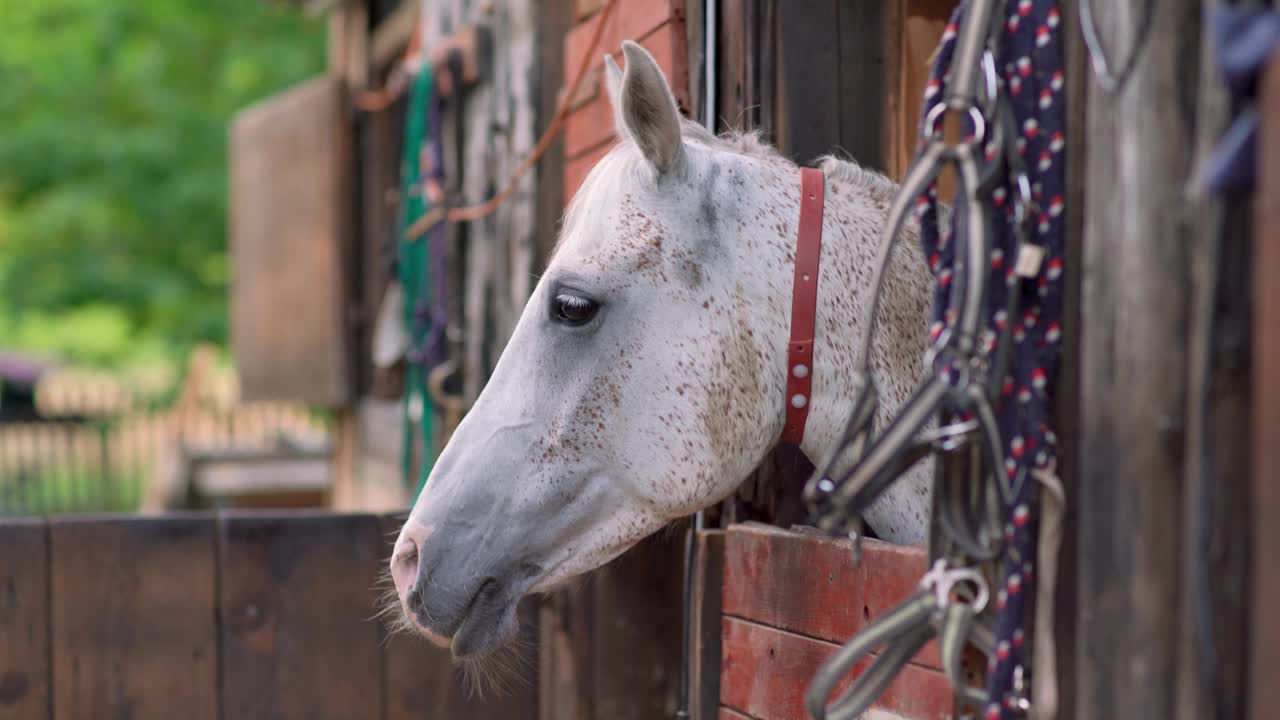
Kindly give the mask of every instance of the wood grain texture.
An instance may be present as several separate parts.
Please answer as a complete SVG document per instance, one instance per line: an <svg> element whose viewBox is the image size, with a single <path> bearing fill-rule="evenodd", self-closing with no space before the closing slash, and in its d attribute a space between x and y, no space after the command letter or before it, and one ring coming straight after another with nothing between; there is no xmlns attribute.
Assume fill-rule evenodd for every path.
<svg viewBox="0 0 1280 720"><path fill-rule="evenodd" d="M1083 261L1081 347L1079 570L1077 595L1082 611L1078 628L1076 714L1080 717L1175 717L1180 633L1183 495L1190 268L1189 254L1195 218L1169 209L1183 207L1194 139L1194 104L1201 21L1199 2L1168 0L1156 12L1142 58L1122 93L1110 95L1091 83L1089 106L1086 241ZM1092 6L1108 47L1135 35L1143 2L1137 0Z"/></svg>
<svg viewBox="0 0 1280 720"><path fill-rule="evenodd" d="M215 620L215 557L213 519L206 516L167 515L162 517L58 518L49 521L50 598L53 716L56 720L93 720L103 718L182 718L186 720L214 720L219 717L217 666L218 641Z"/></svg>
<svg viewBox="0 0 1280 720"><path fill-rule="evenodd" d="M693 660L690 682L691 714L693 720L713 720L718 712L720 693L720 664L722 655L721 630L724 566L724 530L705 530L697 533L692 590L691 656Z"/></svg>
<svg viewBox="0 0 1280 720"><path fill-rule="evenodd" d="M1187 204L1194 212L1197 226L1189 249L1191 272L1187 391L1182 591L1180 663L1176 684L1178 720L1225 720L1245 717L1248 679L1248 645L1251 632L1248 609L1250 514L1250 327L1253 302L1251 197L1241 193L1196 197ZM1209 158L1235 116L1235 107L1214 60L1216 37L1206 32L1200 42L1201 64L1196 86L1194 158L1197 167ZM1213 0L1203 4L1207 16L1219 11L1223 3Z"/></svg>
<svg viewBox="0 0 1280 720"><path fill-rule="evenodd" d="M676 9L682 5L675 0L616 0L619 4L610 15L594 57L589 62L592 67L603 64L603 54L613 54L616 60L620 58L621 43L625 40L639 41L660 26L682 15ZM591 41L602 18L598 13L588 21L577 24L565 37L564 67L567 77L576 72L589 48ZM682 36L679 44L685 44ZM658 58L660 65L664 58ZM676 84L682 86L686 83Z"/></svg>
<svg viewBox="0 0 1280 720"><path fill-rule="evenodd" d="M1077 0L1067 0L1062 5L1067 105L1066 192L1062 326L1062 352L1054 401L1052 421L1059 440L1058 472L1067 497L1054 600L1056 645L1056 675L1059 691L1059 718L1075 718L1076 631L1078 618L1077 587L1079 546L1078 533L1080 506L1078 502L1081 427L1080 406L1080 366L1081 288L1084 246L1085 201L1087 166L1087 143L1070 141L1085 136L1087 119L1088 95L1086 88L1089 70L1084 46L1078 25Z"/></svg>
<svg viewBox="0 0 1280 720"><path fill-rule="evenodd" d="M1266 72L1262 87L1259 174L1255 210L1254 256L1253 365L1254 402L1252 408L1252 482L1251 635L1247 717L1260 720L1273 717L1280 704L1280 685L1275 678L1276 668L1280 668L1280 615L1276 611L1280 604L1280 522L1280 411L1280 325L1280 242L1280 62L1273 60Z"/></svg>
<svg viewBox="0 0 1280 720"><path fill-rule="evenodd" d="M775 141L779 150L794 161L805 164L832 150L841 138L840 107L840 28L836 12L837 0L821 0L807 3L780 3L777 16Z"/></svg>
<svg viewBox="0 0 1280 720"><path fill-rule="evenodd" d="M594 81L597 85L589 100L569 114L565 122L565 157L572 160L615 138L615 125L603 73L598 73L584 82ZM667 77L679 99L679 90L686 86L687 74L682 74L682 66L677 61L683 54L684 37L682 24L673 22L665 22L636 41L652 54ZM620 66L624 64L620 49L612 51ZM568 72L576 72L575 66L568 66Z"/></svg>
<svg viewBox="0 0 1280 720"><path fill-rule="evenodd" d="M244 399L294 399L332 406L342 405L349 396L348 370L349 360L344 310L346 298L343 264L352 227L347 189L350 131L339 81L326 75L237 113L230 130L230 247L232 262L231 316L232 338Z"/></svg>
<svg viewBox="0 0 1280 720"><path fill-rule="evenodd" d="M0 522L0 718L7 720L46 720L50 717L49 576L47 530L45 521L37 519L6 519Z"/></svg>
<svg viewBox="0 0 1280 720"><path fill-rule="evenodd" d="M592 705L595 718L646 720L673 716L677 709L682 651L683 527L678 523L671 529L646 539L619 558L596 571L589 581L594 591L590 642L592 646Z"/></svg>
<svg viewBox="0 0 1280 720"><path fill-rule="evenodd" d="M809 717L804 708L804 695L816 669L840 646L743 620L728 617L723 620L724 650L721 685L723 704L759 720L792 720ZM912 720L940 720L951 717L952 695L949 683L941 672L910 664L905 667L874 706ZM866 668L862 664L850 677Z"/></svg>
<svg viewBox="0 0 1280 720"><path fill-rule="evenodd" d="M893 0L880 0L875 2L836 3L836 15L838 43L838 93L840 127L838 150L851 157L863 166L886 172L888 166L887 93L891 86L889 56L890 49L888 17L893 13Z"/></svg>
<svg viewBox="0 0 1280 720"><path fill-rule="evenodd" d="M246 512L222 514L219 518L221 669L224 716L242 718L305 718L315 720L378 716L382 713L382 670L379 625L373 621L375 573L381 558L381 526L376 516L317 513L264 514Z"/></svg>
<svg viewBox="0 0 1280 720"><path fill-rule="evenodd" d="M868 620L879 616L914 592L928 565L924 550L868 541L864 546L862 563L855 567L849 542L814 534L800 534L754 523L731 526L726 533L723 609L725 614L831 642L843 643L860 631ZM931 667L940 667L936 646L929 644L916 661Z"/></svg>

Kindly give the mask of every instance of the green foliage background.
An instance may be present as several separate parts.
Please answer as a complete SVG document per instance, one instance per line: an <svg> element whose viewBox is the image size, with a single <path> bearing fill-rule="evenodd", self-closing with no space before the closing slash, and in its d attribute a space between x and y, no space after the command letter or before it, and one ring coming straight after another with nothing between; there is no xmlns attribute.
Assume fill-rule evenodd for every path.
<svg viewBox="0 0 1280 720"><path fill-rule="evenodd" d="M227 333L226 136L228 121L236 110L323 70L324 20L257 0L0 0L0 347L50 353L75 362L108 365L176 359L196 342L225 343Z"/></svg>

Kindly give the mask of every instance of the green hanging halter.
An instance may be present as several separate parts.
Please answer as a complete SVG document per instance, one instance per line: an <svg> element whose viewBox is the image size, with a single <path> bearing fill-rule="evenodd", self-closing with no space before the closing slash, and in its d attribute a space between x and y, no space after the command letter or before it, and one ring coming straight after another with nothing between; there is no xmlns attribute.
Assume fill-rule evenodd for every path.
<svg viewBox="0 0 1280 720"><path fill-rule="evenodd" d="M424 189L422 159L430 141L429 111L433 95L433 80L430 64L424 62L412 85L401 159L401 215L398 230L398 272L403 291L402 321L409 332L411 348L422 348L430 331L430 323L423 324L415 320L415 307L431 293L428 238L407 239L406 229L432 209ZM413 488L411 504L415 502L425 483L433 463L433 434L432 409L427 387L427 369L424 363L411 361L407 365L405 397L403 408L402 478L405 486ZM414 424L419 423L422 446L422 462L415 480L413 474Z"/></svg>

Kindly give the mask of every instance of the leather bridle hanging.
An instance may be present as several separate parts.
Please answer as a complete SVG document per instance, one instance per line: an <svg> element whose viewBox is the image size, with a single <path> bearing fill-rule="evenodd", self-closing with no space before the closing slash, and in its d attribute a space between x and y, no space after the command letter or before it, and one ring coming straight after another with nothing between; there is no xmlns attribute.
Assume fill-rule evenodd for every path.
<svg viewBox="0 0 1280 720"><path fill-rule="evenodd" d="M799 447L803 439L811 398L817 301L817 290L823 226L825 179L821 169L801 168L801 202L796 246L787 370L785 426L781 438L783 442Z"/></svg>

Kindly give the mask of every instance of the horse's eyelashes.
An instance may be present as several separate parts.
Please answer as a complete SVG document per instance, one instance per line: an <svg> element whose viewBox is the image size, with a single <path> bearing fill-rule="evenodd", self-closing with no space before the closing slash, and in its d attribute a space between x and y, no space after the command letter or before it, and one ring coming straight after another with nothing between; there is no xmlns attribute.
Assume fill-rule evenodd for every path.
<svg viewBox="0 0 1280 720"><path fill-rule="evenodd" d="M552 310L554 318L563 324L571 326L579 326L587 324L594 319L599 309L599 304L590 298L567 292L561 292L555 296Z"/></svg>

